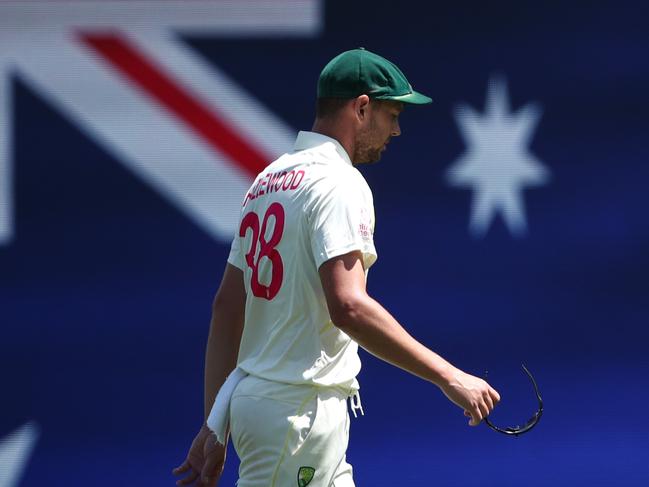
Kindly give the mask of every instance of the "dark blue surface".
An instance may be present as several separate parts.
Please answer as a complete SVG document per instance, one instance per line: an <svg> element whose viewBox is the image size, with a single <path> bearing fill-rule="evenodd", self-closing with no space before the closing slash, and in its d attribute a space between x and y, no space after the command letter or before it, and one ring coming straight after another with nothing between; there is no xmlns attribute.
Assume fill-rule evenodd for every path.
<svg viewBox="0 0 649 487"><path fill-rule="evenodd" d="M341 50L362 45L397 62L417 89L435 98L434 106L408 110L402 115L403 136L393 141L380 164L362 170L374 191L377 220L375 239L380 259L369 274L369 290L418 338L461 367L480 375L486 367L504 399L493 419L502 424L524 422L535 407L530 387L518 366L524 360L537 377L547 408L538 429L519 439L503 438L484 427L468 428L461 413L433 387L363 353L362 390L366 417L353 421L349 457L359 486L431 485L442 486L649 486L649 428L646 420L649 326L649 142L649 82L647 8L642 2L555 3L443 6L423 3L331 2L326 5L325 32L315 40L227 40L203 37L184 40L227 73L297 130L311 127L316 77L324 63ZM15 110L16 240L0 250L0 367L3 385L0 437L33 418L42 433L21 485L172 485L171 468L181 462L202 417L202 365L212 296L220 280L228 248L211 238L99 148L18 79L13 80ZM530 149L552 171L549 184L524 192L529 235L514 239L498 217L483 240L471 238L467 230L471 193L447 186L444 173L466 148L452 114L456 104L466 103L483 112L487 82L494 72L506 76L513 110L534 101L544 109ZM236 458L232 453L221 485L235 484Z"/></svg>

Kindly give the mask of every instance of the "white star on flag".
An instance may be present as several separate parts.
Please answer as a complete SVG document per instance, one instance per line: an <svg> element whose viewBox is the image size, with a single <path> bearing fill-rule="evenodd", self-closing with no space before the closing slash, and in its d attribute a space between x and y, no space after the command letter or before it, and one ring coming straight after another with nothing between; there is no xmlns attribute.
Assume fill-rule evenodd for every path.
<svg viewBox="0 0 649 487"><path fill-rule="evenodd" d="M511 234L520 238L526 233L527 227L522 189L527 186L541 186L549 180L549 171L528 149L530 139L540 117L540 107L529 103L515 113L510 113L507 89L504 79L494 77L489 81L484 115L480 114L467 105L457 106L455 118L467 147L466 152L455 161L448 171L447 180L451 186L473 188L473 195L469 230L476 238L484 236L497 213L500 213Z"/></svg>
<svg viewBox="0 0 649 487"><path fill-rule="evenodd" d="M38 438L38 428L32 421L24 425L4 438L0 440L0 487L15 487L17 486Z"/></svg>

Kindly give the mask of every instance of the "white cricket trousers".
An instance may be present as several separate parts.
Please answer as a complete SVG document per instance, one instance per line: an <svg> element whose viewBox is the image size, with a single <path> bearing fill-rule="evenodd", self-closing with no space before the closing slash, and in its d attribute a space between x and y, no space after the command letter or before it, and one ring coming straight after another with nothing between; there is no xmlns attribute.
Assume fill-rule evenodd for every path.
<svg viewBox="0 0 649 487"><path fill-rule="evenodd" d="M230 405L230 424L232 441L240 460L238 487L350 487L354 487L352 467L345 461L349 435L349 416L347 410L347 397L334 389L304 385L290 385L269 381L248 375L235 388Z"/></svg>

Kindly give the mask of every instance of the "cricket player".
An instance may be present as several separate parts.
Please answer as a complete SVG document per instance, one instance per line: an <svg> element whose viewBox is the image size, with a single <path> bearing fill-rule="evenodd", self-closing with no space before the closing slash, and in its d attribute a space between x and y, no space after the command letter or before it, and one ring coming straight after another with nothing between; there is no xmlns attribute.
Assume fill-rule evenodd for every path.
<svg viewBox="0 0 649 487"><path fill-rule="evenodd" d="M234 238L221 284L214 300L205 364L204 421L183 464L173 472L184 476L177 485L216 486L223 468L227 441L230 435L240 460L238 487L354 487L352 468L346 461L349 428L348 399L354 413L361 407L356 377L360 369L358 345L378 357L434 384L470 418L469 425L476 426L489 414L500 399L498 393L483 380L463 372L410 336L394 317L366 292L367 273L378 257L373 243L374 217L372 193L355 164L378 162L392 138L400 135L399 116L405 105L426 105L433 100L413 90L402 71L387 59L362 48L343 52L328 63L319 77L316 118L311 132L299 132L293 151L278 158L260 173L243 199L239 227Z"/></svg>

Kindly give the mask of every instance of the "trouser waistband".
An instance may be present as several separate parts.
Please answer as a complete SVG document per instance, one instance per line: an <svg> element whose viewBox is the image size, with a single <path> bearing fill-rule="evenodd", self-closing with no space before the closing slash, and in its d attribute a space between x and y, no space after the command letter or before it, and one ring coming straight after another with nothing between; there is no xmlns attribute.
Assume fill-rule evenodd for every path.
<svg viewBox="0 0 649 487"><path fill-rule="evenodd" d="M225 444L229 422L230 403L235 389L240 382L250 374L237 367L229 375L219 390L207 420L207 426L216 434L217 440L220 444ZM350 408L354 417L357 418L357 411L364 416L364 412L359 392L356 388L349 391L345 391L341 388L335 387L331 389L340 391L341 396L346 397L349 401Z"/></svg>

